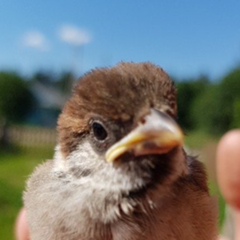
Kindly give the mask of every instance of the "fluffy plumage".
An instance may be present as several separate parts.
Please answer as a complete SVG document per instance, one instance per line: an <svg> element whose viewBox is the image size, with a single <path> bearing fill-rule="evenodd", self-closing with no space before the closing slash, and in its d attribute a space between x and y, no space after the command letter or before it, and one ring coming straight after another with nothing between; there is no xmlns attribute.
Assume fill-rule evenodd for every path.
<svg viewBox="0 0 240 240"><path fill-rule="evenodd" d="M76 86L72 97L66 105L60 117L58 126L59 138L55 153L54 159L38 167L29 180L24 199L29 221L32 240L60 240L64 239L75 240L196 240L209 240L216 239L217 233L217 221L216 208L208 192L207 179L203 165L195 159L187 156L179 140L175 141L174 145L167 143L169 129L159 129L155 137L155 129L151 128L152 119L159 118L161 128L161 122L166 122L174 132L173 137L178 128L170 118L177 120L177 102L176 90L173 83L163 70L151 64L143 64L123 63L114 68L94 70L83 77ZM151 136L151 141L146 138L139 143L135 143L142 128L147 131L147 137ZM112 163L106 162L106 153L112 149L118 154ZM118 144L127 139L127 144L119 145L127 148L119 154ZM134 145L128 138L130 133L134 133Z"/></svg>

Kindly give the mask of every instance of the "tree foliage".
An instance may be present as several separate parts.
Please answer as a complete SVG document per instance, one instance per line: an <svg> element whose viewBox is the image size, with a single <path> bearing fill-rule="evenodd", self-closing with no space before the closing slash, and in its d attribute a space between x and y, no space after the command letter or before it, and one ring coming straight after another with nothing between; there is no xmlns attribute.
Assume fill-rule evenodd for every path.
<svg viewBox="0 0 240 240"><path fill-rule="evenodd" d="M219 110L219 101L220 97L219 92L219 86L214 84L210 85L197 97L193 103L192 111L191 112L191 116L195 124L195 129L199 129L203 130L212 134L217 134L219 133L219 129L221 129L221 122L221 113Z"/></svg>
<svg viewBox="0 0 240 240"><path fill-rule="evenodd" d="M179 114L180 122L186 129L191 130L201 129L212 134L221 134L235 127L240 127L240 68L236 68L220 80L214 83L206 79L199 79L192 81L183 81L178 83L179 93Z"/></svg>
<svg viewBox="0 0 240 240"><path fill-rule="evenodd" d="M240 96L240 68L237 68L224 77L222 81L219 86L221 88L219 89L221 98L219 100L219 111L221 111L221 129L222 131L226 131L229 129L234 127L234 121L237 121L236 116L237 118L238 113L236 112L239 107L238 107Z"/></svg>
<svg viewBox="0 0 240 240"><path fill-rule="evenodd" d="M192 79L181 81L177 83L178 93L178 111L179 121L180 125L184 127L187 130L192 130L197 127L196 126L195 118L192 116L192 112L194 109L194 103L200 96L210 84L209 79L205 76L201 76L197 79Z"/></svg>
<svg viewBox="0 0 240 240"><path fill-rule="evenodd" d="M5 120L12 122L18 122L24 120L24 119L31 110L33 106L34 100L34 99L29 89L27 84L20 76L15 73L0 72L0 119Z"/></svg>
<svg viewBox="0 0 240 240"><path fill-rule="evenodd" d="M240 128L240 98L234 101L233 117L233 128Z"/></svg>

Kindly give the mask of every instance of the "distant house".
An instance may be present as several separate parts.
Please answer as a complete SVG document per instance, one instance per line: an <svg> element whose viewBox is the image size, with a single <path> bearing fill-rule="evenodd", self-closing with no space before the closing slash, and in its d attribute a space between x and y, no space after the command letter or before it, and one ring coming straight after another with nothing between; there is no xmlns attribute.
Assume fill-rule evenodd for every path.
<svg viewBox="0 0 240 240"><path fill-rule="evenodd" d="M69 96L66 96L66 94L62 93L59 89L50 85L50 86L37 81L34 81L31 86L31 90L36 100L36 107L29 118L28 121L30 124L35 125L53 128L56 127L57 120L60 113L63 107Z"/></svg>

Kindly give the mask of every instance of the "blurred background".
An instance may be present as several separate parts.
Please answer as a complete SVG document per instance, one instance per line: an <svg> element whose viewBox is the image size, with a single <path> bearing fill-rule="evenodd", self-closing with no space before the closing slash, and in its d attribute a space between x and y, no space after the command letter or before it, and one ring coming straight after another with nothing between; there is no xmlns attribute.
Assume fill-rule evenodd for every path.
<svg viewBox="0 0 240 240"><path fill-rule="evenodd" d="M190 152L199 155L201 160L205 162L210 176L209 184L213 194L219 195L221 215L220 227L224 218L224 202L219 193L215 176L215 152L217 143L221 135L230 129L240 127L240 2L232 0L227 1L217 0L187 1L189 0L173 1L143 0L139 1L81 0L63 1L1 0L0 5L0 163L0 239L14 239L13 234L14 219L22 205L22 194L26 180L36 165L51 157L57 140L56 127L57 118L64 104L69 97L72 85L82 75L93 68L110 67L122 61L144 62L150 61L164 68L175 81L178 88L179 108L179 121L187 135L187 145Z"/></svg>

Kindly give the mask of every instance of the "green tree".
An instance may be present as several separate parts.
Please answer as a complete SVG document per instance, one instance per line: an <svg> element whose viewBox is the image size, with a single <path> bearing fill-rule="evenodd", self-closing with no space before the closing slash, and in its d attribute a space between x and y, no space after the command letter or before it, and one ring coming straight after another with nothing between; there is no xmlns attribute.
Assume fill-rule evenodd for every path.
<svg viewBox="0 0 240 240"><path fill-rule="evenodd" d="M233 111L234 109L233 116L233 125L231 125L235 128L240 128L240 98L238 99L234 102L234 107Z"/></svg>
<svg viewBox="0 0 240 240"><path fill-rule="evenodd" d="M234 127L234 123L235 125L237 120L236 118L239 113L235 112L239 110L238 103L238 102L240 98L240 67L238 67L225 76L219 86L220 96L219 102L218 111L221 112L221 116L219 120L220 122L218 126L219 126L219 132L223 133Z"/></svg>
<svg viewBox="0 0 240 240"><path fill-rule="evenodd" d="M19 76L15 73L4 72L0 72L0 149L5 149L10 146L8 136L8 127L10 123L19 122L23 121L27 115L31 110L33 106L34 100L33 102L33 97L28 87L26 82Z"/></svg>
<svg viewBox="0 0 240 240"><path fill-rule="evenodd" d="M26 82L19 76L16 73L0 72L0 118L2 121L15 122L19 122L24 120L27 115L31 110L33 106L34 100Z"/></svg>
<svg viewBox="0 0 240 240"><path fill-rule="evenodd" d="M191 112L192 117L197 125L196 127L207 131L213 134L222 134L227 131L234 127L240 127L240 68L236 68L224 77L222 80L206 89L195 99Z"/></svg>
<svg viewBox="0 0 240 240"><path fill-rule="evenodd" d="M220 98L219 85L215 84L212 84L207 87L201 94L199 94L193 103L191 111L191 117L193 120L195 124L196 129L199 129L208 132L212 134L218 134L221 127L221 111L219 111L219 100Z"/></svg>
<svg viewBox="0 0 240 240"><path fill-rule="evenodd" d="M178 110L179 122L182 127L187 130L192 130L196 128L196 124L195 119L192 115L192 110L194 106L195 101L201 93L205 91L205 90L210 84L210 83L209 79L205 76L200 76L199 78L195 79L184 80L182 81L177 82L178 96Z"/></svg>

